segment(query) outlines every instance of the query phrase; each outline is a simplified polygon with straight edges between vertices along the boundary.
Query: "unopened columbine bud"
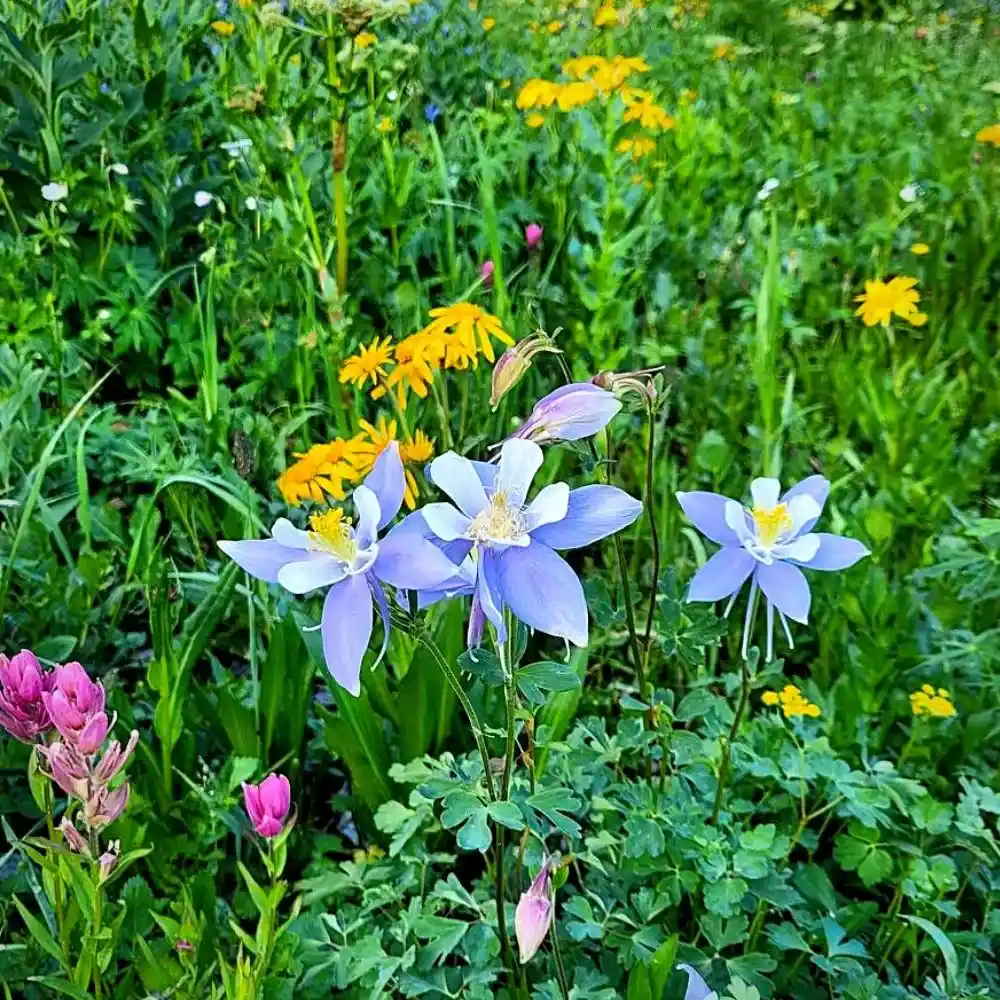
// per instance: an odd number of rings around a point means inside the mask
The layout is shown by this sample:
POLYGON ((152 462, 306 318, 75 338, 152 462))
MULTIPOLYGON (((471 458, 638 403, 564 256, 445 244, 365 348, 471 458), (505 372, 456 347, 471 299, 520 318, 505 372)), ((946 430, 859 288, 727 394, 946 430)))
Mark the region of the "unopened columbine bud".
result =
POLYGON ((656 402, 657 392, 653 380, 654 375, 663 370, 661 366, 657 368, 621 373, 607 371, 601 372, 591 380, 597 386, 611 392, 618 398, 623 400, 632 397, 637 397, 642 402, 656 402))
POLYGON ((52 687, 53 674, 46 674, 34 654, 26 649, 9 659, 0 654, 0 726, 16 739, 26 743, 32 743, 53 726, 43 699, 44 693, 52 687))
POLYGON ((574 441, 589 437, 605 427, 622 408, 622 404, 612 393, 589 382, 566 385, 549 394, 537 403, 528 419, 515 433, 513 437, 535 441, 540 444, 555 441, 574 441))
POLYGON ((480 273, 485 288, 490 289, 493 287, 493 278, 495 267, 494 263, 491 259, 487 259, 481 266, 480 273))
POLYGON ((525 227, 524 235, 526 244, 529 250, 535 250, 541 242, 544 232, 543 227, 536 223, 531 223, 525 227))
POLYGON ((109 728, 109 721, 105 711, 105 693, 102 683, 91 681, 81 664, 74 662, 55 668, 52 690, 42 694, 43 700, 53 724, 65 741, 75 746, 84 754, 94 754, 103 743, 109 728))
POLYGON ((551 895, 551 880, 548 861, 546 858, 541 869, 529 888, 520 898, 515 911, 515 932, 519 949, 519 959, 521 964, 528 962, 538 950, 547 935, 553 918, 554 904, 551 895))
POLYGON ((100 829, 110 824, 122 814, 128 801, 130 790, 128 782, 124 782, 112 791, 103 785, 94 789, 85 803, 84 810, 85 822, 90 829, 100 829))
POLYGON ((73 852, 89 857, 89 847, 86 839, 80 832, 68 817, 64 816, 60 824, 60 829, 68 846, 73 852))
POLYGON ((268 840, 282 832, 290 807, 290 786, 287 778, 278 774, 271 774, 256 786, 243 782, 243 786, 245 808, 257 833, 268 840))
POLYGON ((503 396, 513 388, 530 368, 534 356, 540 353, 561 353, 551 338, 543 331, 539 330, 507 349, 495 364, 492 375, 492 387, 490 405, 495 410, 503 396))

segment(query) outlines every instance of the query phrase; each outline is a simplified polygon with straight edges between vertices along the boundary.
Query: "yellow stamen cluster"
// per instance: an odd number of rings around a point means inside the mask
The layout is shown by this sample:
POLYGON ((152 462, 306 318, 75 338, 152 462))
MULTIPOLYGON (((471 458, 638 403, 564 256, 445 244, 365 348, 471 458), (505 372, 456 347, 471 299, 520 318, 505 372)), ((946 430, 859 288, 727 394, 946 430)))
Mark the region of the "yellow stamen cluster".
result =
POLYGON ((915 326, 923 326, 927 321, 927 315, 919 310, 917 304, 921 296, 915 287, 919 279, 910 277, 896 277, 887 282, 879 280, 865 282, 865 291, 854 298, 860 304, 854 315, 861 316, 865 325, 870 327, 879 324, 888 325, 894 314, 915 326))
POLYGON ((924 684, 921 689, 909 695, 913 716, 929 716, 941 718, 954 716, 956 711, 952 702, 950 692, 942 688, 935 689, 931 684, 924 684))
POLYGON ((800 716, 807 716, 811 718, 818 718, 821 714, 819 706, 808 701, 797 686, 788 684, 780 692, 766 691, 762 696, 763 703, 768 706, 780 706, 785 719, 800 716))
POLYGON ((759 540, 766 545, 773 545, 782 534, 791 530, 794 524, 785 503, 780 503, 770 509, 755 507, 751 513, 756 526, 759 540))
POLYGON ((477 541, 484 541, 488 539, 513 539, 524 533, 519 510, 509 504, 506 494, 499 490, 492 497, 488 506, 474 518, 468 532, 469 537, 477 541))
POLYGON ((343 509, 333 508, 322 512, 311 515, 309 519, 309 535, 310 545, 314 550, 328 552, 347 562, 353 560, 357 552, 357 548, 351 532, 351 519, 344 516, 343 509))

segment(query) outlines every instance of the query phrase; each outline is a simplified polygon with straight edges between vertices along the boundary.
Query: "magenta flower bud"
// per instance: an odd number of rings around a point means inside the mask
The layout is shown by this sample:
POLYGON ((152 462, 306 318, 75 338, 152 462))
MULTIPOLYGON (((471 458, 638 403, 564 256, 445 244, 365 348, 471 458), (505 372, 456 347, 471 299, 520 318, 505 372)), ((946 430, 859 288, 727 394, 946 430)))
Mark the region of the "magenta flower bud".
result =
POLYGON ((289 781, 285 776, 278 774, 271 774, 258 785, 254 786, 244 782, 243 786, 245 809, 257 833, 264 838, 272 839, 282 832, 291 805, 289 781))
POLYGON ((90 857, 88 844, 86 839, 80 832, 68 817, 64 816, 59 827, 69 848, 75 853, 90 857))
POLYGON ((539 330, 507 349, 497 361, 493 369, 490 404, 493 409, 497 407, 502 397, 514 387, 531 367, 533 357, 540 352, 561 353, 551 338, 543 331, 539 330))
POLYGON ((487 259, 481 266, 480 273, 482 279, 485 287, 489 289, 493 287, 493 278, 495 267, 494 263, 491 259, 487 259))
POLYGON ((553 918, 554 906, 551 896, 551 882, 548 859, 546 860, 528 890, 522 894, 515 911, 515 932, 519 949, 519 960, 522 965, 532 958, 543 942, 549 930, 553 918))
POLYGON ((90 829, 100 829, 110 824, 120 816, 126 807, 130 792, 129 782, 124 782, 112 791, 105 786, 99 786, 93 789, 84 806, 85 822, 90 829))
POLYGON ((52 675, 45 672, 32 652, 23 650, 10 659, 0 654, 0 726, 16 739, 26 743, 32 743, 53 726, 42 696, 52 685, 52 675))
POLYGON ((94 772, 94 780, 101 784, 108 784, 123 768, 132 756, 138 743, 139 735, 137 731, 133 731, 125 748, 116 740, 108 746, 94 772))
POLYGON ((55 668, 51 691, 43 692, 43 701, 53 724, 65 741, 75 745, 85 754, 95 753, 106 737, 109 725, 105 711, 105 692, 102 684, 91 680, 80 663, 74 662, 55 668))
POLYGON ((541 242, 544 232, 543 227, 536 223, 530 223, 525 228, 524 232, 526 244, 529 250, 533 250, 537 248, 541 242))
POLYGON ((76 747, 71 744, 58 741, 48 745, 40 745, 37 750, 45 758, 48 776, 68 795, 83 801, 87 800, 89 792, 89 771, 86 760, 76 747))
POLYGON ((174 946, 179 953, 190 953, 194 951, 194 946, 189 940, 182 938, 178 938, 174 946))
POLYGON ((590 382, 569 384, 550 393, 536 404, 531 414, 512 437, 530 440, 540 444, 555 441, 576 441, 593 435, 605 427, 622 408, 622 404, 613 393, 599 387, 590 382))

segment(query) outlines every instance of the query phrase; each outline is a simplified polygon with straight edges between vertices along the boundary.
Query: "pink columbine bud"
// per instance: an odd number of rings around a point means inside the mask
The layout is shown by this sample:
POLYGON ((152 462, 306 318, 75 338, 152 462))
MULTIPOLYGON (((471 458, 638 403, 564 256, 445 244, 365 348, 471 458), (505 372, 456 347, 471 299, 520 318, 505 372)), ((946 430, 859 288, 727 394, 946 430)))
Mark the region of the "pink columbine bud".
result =
POLYGON ((485 288, 490 289, 493 287, 493 278, 495 267, 494 263, 491 259, 487 259, 482 265, 480 270, 480 274, 484 284, 485 288))
POLYGON ((109 744, 94 772, 93 776, 96 781, 102 784, 108 784, 123 768, 132 756, 138 743, 139 735, 138 731, 133 731, 125 748, 116 740, 109 744))
POLYGON ((103 785, 95 787, 85 803, 84 810, 85 822, 90 829, 100 829, 110 824, 120 816, 126 807, 129 798, 130 788, 128 782, 124 782, 116 788, 112 790, 103 785))
POLYGON ((69 818, 64 815, 59 828, 62 833, 67 844, 72 851, 87 857, 91 856, 86 838, 80 832, 69 818))
POLYGON ((53 724, 65 741, 74 744, 83 754, 94 754, 103 743, 109 729, 109 721, 105 712, 105 692, 102 684, 91 680, 80 663, 73 662, 56 668, 51 691, 42 693, 43 700, 53 724))
POLYGON ((525 228, 524 232, 526 244, 529 250, 533 250, 537 248, 541 242, 544 232, 543 227, 536 223, 530 223, 525 228))
POLYGON ((46 773, 68 795, 83 801, 87 801, 89 789, 89 770, 86 759, 72 744, 58 741, 48 745, 39 745, 38 752, 44 757, 47 767, 46 773))
POLYGON ((182 954, 194 952, 194 945, 188 939, 180 938, 175 941, 175 949, 182 954))
POLYGON ((0 654, 0 726, 16 739, 26 743, 33 743, 42 734, 51 728, 52 723, 43 699, 44 694, 52 686, 53 674, 46 674, 34 654, 25 649, 10 659, 0 654))
POLYGON ((535 441, 540 444, 555 441, 574 441, 589 437, 605 427, 622 408, 622 404, 612 393, 589 382, 566 385, 550 393, 536 404, 530 416, 515 433, 513 437, 535 441))
POLYGON ((257 833, 264 838, 272 839, 282 832, 291 805, 289 781, 285 776, 278 774, 271 774, 256 786, 243 782, 244 802, 246 811, 257 833))
POLYGON ((105 852, 101 854, 98 860, 102 882, 108 878, 117 864, 120 852, 120 841, 115 840, 109 843, 105 852))
POLYGON ((495 410, 503 396, 513 388, 530 368, 533 357, 540 352, 561 353, 551 338, 543 331, 539 330, 506 350, 495 364, 492 375, 492 387, 490 405, 495 410))
POLYGON ((528 962, 538 950, 547 935, 553 918, 554 906, 551 896, 551 881, 548 860, 544 860, 542 867, 529 888, 520 898, 515 911, 515 932, 519 948, 519 959, 521 964, 528 962))

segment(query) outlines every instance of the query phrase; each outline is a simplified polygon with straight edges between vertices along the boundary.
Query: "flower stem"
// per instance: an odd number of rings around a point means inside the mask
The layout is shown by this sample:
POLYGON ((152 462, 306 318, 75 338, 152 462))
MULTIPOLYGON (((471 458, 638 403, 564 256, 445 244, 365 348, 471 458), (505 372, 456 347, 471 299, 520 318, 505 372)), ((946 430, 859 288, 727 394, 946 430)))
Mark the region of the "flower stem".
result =
POLYGON ((750 675, 746 659, 741 657, 741 689, 739 702, 728 735, 724 740, 722 748, 722 758, 710 825, 716 825, 720 811, 724 792, 729 777, 731 746, 736 737, 748 704, 750 692, 750 675))
POLYGON ((655 434, 655 414, 652 400, 647 400, 648 436, 645 498, 647 515, 650 527, 653 556, 652 581, 644 637, 645 653, 643 674, 648 673, 648 667, 651 650, 652 629, 656 606, 656 601, 661 557, 655 503, 654 466, 655 434))
POLYGON ((557 923, 554 919, 551 931, 551 938, 557 973, 557 977, 561 993, 565 1000, 569 1000, 570 993, 564 965, 558 938, 557 923))
POLYGON ((484 778, 488 795, 491 801, 495 801, 497 797, 492 775, 489 756, 481 724, 476 712, 461 683, 459 676, 432 638, 423 629, 418 635, 418 640, 436 660, 465 712, 473 731, 484 769, 484 778))

